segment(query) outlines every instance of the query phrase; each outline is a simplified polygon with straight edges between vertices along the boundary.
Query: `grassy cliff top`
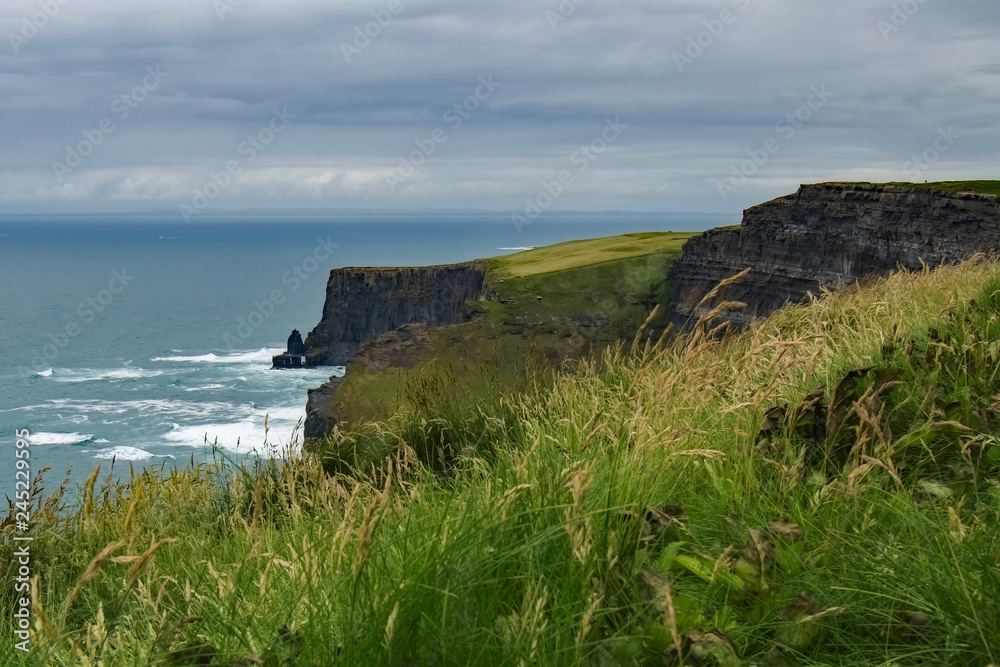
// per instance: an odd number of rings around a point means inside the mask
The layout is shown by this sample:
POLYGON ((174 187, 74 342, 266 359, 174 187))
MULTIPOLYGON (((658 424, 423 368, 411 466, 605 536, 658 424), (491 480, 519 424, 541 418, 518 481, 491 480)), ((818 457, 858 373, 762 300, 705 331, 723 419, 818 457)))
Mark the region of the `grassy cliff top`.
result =
POLYGON ((494 259, 495 267, 505 271, 512 277, 523 277, 575 268, 617 260, 664 252, 679 253, 684 241, 698 233, 692 232, 647 232, 593 239, 571 241, 526 251, 494 259))
POLYGON ((902 182, 868 183, 855 183, 849 182, 833 183, 839 185, 865 185, 911 187, 940 191, 949 193, 972 192, 981 194, 996 195, 1000 196, 1000 180, 969 180, 965 181, 945 181, 920 183, 902 182))

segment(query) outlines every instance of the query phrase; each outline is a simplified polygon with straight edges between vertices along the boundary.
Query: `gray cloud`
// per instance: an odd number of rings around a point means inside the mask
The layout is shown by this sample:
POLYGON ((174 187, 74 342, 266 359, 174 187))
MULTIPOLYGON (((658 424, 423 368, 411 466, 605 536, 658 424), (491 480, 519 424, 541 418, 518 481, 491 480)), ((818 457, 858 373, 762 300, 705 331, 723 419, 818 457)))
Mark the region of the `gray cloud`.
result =
POLYGON ((213 0, 176 0, 150 4, 108 0, 15 0, 0 7, 0 104, 5 118, 0 156, 0 212, 175 209, 231 161, 240 161, 240 173, 213 199, 213 207, 461 207, 518 209, 602 131, 606 119, 619 117, 629 128, 564 192, 554 209, 731 211, 792 190, 800 183, 836 179, 909 180, 906 163, 932 143, 939 128, 951 128, 962 137, 920 175, 929 180, 995 177, 1000 93, 998 19, 992 2, 817 0, 689 0, 510 0, 500 3, 401 0, 394 15, 387 0, 342 2, 242 0, 220 19, 213 0), (724 201, 717 186, 773 136, 781 138, 780 148, 724 201), (445 128, 448 138, 393 192, 386 178, 437 128, 445 128), (286 109, 296 118, 248 162, 240 146, 266 128, 274 110, 286 109), (453 129, 444 114, 475 93, 479 78, 491 75, 502 85, 453 129), (832 96, 787 138, 776 131, 779 122, 808 102, 813 87, 825 87, 832 96), (106 118, 115 128, 60 181, 52 163, 67 164, 67 148, 86 144, 106 118), (170 74, 140 101, 121 104, 157 65, 170 74), (355 45, 356 30, 375 20, 370 12, 393 17, 366 46, 355 45), (24 37, 43 6, 59 8, 31 38, 24 37), (343 44, 357 48, 348 64, 343 44), (677 53, 691 60, 679 72, 677 53))

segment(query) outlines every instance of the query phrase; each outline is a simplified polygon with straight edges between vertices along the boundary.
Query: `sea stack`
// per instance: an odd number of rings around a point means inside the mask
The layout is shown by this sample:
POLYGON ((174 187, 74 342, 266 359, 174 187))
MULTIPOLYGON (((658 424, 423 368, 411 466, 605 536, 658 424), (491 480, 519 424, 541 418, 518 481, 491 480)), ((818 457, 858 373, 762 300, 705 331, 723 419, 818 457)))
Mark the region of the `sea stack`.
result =
POLYGON ((272 357, 272 369, 284 369, 301 368, 305 367, 306 353, 306 348, 300 333, 298 330, 293 330, 287 341, 286 350, 283 354, 272 357))

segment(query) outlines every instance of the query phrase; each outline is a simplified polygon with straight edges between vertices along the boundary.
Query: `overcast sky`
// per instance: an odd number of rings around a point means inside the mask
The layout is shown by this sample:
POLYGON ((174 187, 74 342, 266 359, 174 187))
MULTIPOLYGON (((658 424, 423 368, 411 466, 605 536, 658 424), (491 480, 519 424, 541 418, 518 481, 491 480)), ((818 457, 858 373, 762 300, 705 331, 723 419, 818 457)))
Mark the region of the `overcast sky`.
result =
POLYGON ((193 210, 258 207, 465 208, 521 210, 533 204, 549 209, 731 212, 795 190, 798 184, 830 180, 939 180, 1000 177, 1000 15, 995 0, 670 0, 282 0, 5 0, 0 6, 0 110, 0 212, 193 210))

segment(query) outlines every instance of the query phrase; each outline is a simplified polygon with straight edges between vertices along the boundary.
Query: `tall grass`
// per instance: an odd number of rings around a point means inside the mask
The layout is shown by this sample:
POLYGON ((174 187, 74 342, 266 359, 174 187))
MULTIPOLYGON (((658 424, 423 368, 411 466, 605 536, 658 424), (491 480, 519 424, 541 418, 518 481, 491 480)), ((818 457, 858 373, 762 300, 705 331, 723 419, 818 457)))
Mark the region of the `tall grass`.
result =
MULTIPOLYGON (((739 335, 719 338, 703 322, 691 337, 630 352, 620 348, 507 394, 430 380, 414 390, 425 394, 392 420, 339 435, 322 451, 242 467, 223 463, 136 472, 124 483, 93 477, 75 505, 60 513, 58 495, 33 514, 33 649, 27 661, 6 642, 0 649, 10 664, 67 665, 664 665, 986 665, 1000 661, 998 513, 1000 509, 999 357, 1000 265, 975 261, 930 272, 903 274, 784 310, 739 335)), ((10 563, 12 526, 9 519, 1 525, 3 563, 10 563)), ((3 608, 14 608, 10 567, 0 586, 3 608)))

